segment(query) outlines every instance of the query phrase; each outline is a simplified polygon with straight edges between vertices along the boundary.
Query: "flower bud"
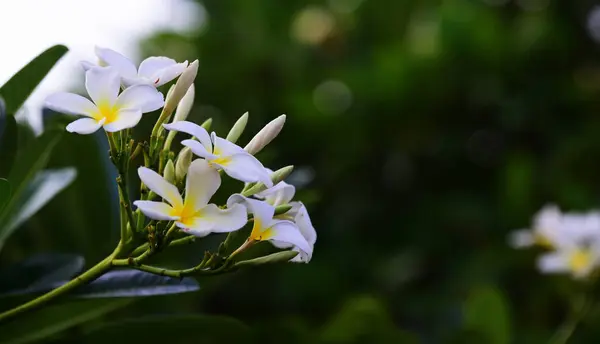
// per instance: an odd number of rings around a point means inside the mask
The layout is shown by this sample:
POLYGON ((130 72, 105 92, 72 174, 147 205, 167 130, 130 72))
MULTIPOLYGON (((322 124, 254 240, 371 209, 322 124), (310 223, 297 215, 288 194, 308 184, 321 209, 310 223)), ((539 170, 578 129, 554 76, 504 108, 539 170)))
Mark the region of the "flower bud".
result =
POLYGON ((197 74, 198 70, 198 60, 196 60, 188 66, 180 76, 177 81, 172 92, 166 96, 164 107, 164 112, 171 113, 183 98, 193 83, 197 74))
POLYGON ((285 123, 286 115, 281 115, 269 123, 257 134, 253 138, 244 149, 249 153, 254 155, 260 151, 278 135, 282 128, 285 123))
POLYGON ((238 119, 229 132, 226 138, 229 142, 235 143, 239 138, 242 134, 246 126, 248 120, 249 114, 250 113, 246 112, 238 119))
MULTIPOLYGON (((185 95, 181 100, 176 108, 174 117, 172 122, 183 121, 186 119, 191 110, 194 101, 195 93, 195 88, 193 83, 189 88, 185 95)), ((178 132, 174 131, 169 131, 167 138, 165 142, 164 149, 169 150, 173 140, 178 132)), ((166 96, 169 97, 172 93, 174 89, 174 86, 172 86, 166 96)))
POLYGON ((201 128, 202 126, 205 130, 209 131, 212 124, 212 118, 210 118, 208 119, 201 124, 201 128))
MULTIPOLYGON (((282 181, 292 172, 294 167, 291 165, 280 169, 274 172, 270 175, 272 181, 274 185, 282 181)), ((267 189, 266 185, 262 183, 257 183, 242 193, 243 196, 248 197, 263 191, 267 189)))
POLYGON ((185 177, 192 160, 193 155, 189 147, 185 147, 181 149, 181 150, 178 156, 177 161, 175 165, 175 179, 177 183, 181 183, 185 177))
POLYGON ((269 264, 287 262, 297 256, 299 252, 295 251, 283 251, 275 253, 269 255, 253 259, 241 261, 234 265, 235 268, 245 267, 256 266, 264 264, 269 264))
POLYGON ((175 182, 175 167, 172 160, 168 160, 164 168, 163 176, 165 180, 172 184, 175 182))

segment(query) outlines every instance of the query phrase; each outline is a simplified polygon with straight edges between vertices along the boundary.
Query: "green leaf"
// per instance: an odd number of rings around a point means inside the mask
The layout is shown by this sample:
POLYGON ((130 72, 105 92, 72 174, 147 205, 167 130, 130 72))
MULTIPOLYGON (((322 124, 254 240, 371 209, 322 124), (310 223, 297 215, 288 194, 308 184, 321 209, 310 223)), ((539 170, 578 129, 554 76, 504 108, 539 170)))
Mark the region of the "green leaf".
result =
POLYGON ((82 270, 85 262, 83 257, 73 254, 69 254, 47 253, 49 254, 38 254, 28 258, 23 261, 5 268, 0 271, 0 292, 2 296, 7 295, 18 295, 43 292, 50 290, 70 279, 82 270))
POLYGON ((11 187, 9 182, 5 179, 0 179, 0 213, 9 200, 11 195, 11 187))
POLYGON ((490 287, 481 287, 471 292, 464 306, 464 326, 466 330, 478 332, 485 337, 486 343, 495 344, 506 344, 510 343, 510 323, 508 311, 504 296, 497 289, 490 287))
POLYGON ((58 170, 46 170, 39 173, 29 185, 27 192, 23 193, 22 199, 18 203, 18 208, 10 215, 8 223, 5 229, 9 234, 12 232, 44 206, 60 192, 72 183, 76 177, 77 171, 71 167, 58 170))
POLYGON ((85 343, 119 343, 126 337, 128 344, 161 342, 168 343, 249 343, 250 327, 235 319, 221 316, 211 316, 195 314, 185 314, 183 315, 161 316, 149 316, 135 319, 131 319, 115 322, 93 329, 74 341, 85 343))
POLYGON ((10 115, 14 115, 38 85, 57 62, 68 50, 64 45, 56 45, 43 52, 31 61, 18 72, 0 88, 0 95, 6 100, 6 112, 10 115))
POLYGON ((10 227, 6 224, 10 219, 9 217, 15 212, 15 208, 25 193, 30 182, 35 176, 45 165, 53 148, 61 137, 62 131, 56 130, 48 130, 43 134, 28 145, 23 151, 18 154, 15 164, 12 169, 8 179, 12 187, 12 195, 8 203, 0 213, 0 247, 11 234, 10 227))
POLYGON ((19 139, 19 132, 16 120, 13 116, 6 116, 3 118, 4 122, 4 127, 1 133, 0 140, 0 177, 7 177, 10 172, 12 166, 18 149, 19 139))
POLYGON ((87 298, 105 298, 146 296, 172 294, 190 292, 199 290, 199 286, 195 279, 189 278, 176 279, 135 270, 118 270, 108 272, 93 282, 76 290, 72 295, 87 298))
POLYGON ((21 344, 34 342, 43 339, 45 339, 60 332, 93 319, 122 307, 133 301, 129 299, 120 299, 104 300, 80 300, 58 305, 52 305, 30 313, 23 315, 19 319, 0 326, 0 342, 6 344, 21 344))
POLYGON ((241 261, 235 264, 234 267, 238 268, 243 267, 256 266, 266 264, 280 263, 284 263, 288 262, 293 258, 299 254, 295 251, 283 251, 275 253, 269 255, 253 259, 241 261))

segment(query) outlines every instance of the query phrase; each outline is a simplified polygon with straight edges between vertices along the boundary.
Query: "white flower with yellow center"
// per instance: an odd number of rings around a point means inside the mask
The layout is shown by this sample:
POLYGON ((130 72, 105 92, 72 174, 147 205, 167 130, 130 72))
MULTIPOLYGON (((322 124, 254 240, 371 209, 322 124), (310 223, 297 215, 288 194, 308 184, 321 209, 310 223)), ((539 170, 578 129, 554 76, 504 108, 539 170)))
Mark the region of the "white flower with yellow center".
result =
POLYGON ((139 167, 138 172, 141 181, 151 190, 164 199, 168 203, 151 201, 135 201, 134 204, 150 219, 175 221, 176 225, 185 231, 200 237, 213 233, 231 232, 239 229, 245 225, 247 221, 246 209, 243 205, 235 204, 227 209, 221 209, 214 204, 208 204, 211 198, 219 188, 221 181, 219 173, 208 165, 206 161, 198 159, 191 163, 187 175, 185 195, 185 201, 181 196, 177 188, 157 173, 145 167, 139 167))
POLYGON ((549 273, 567 273, 576 278, 584 278, 588 276, 600 266, 600 228, 595 232, 572 231, 573 235, 569 237, 565 236, 563 240, 557 245, 555 251, 542 255, 538 261, 538 267, 542 272, 549 273))
POLYGON ((181 142, 184 146, 189 147, 194 154, 205 159, 211 165, 217 168, 223 169, 226 174, 235 179, 246 182, 262 182, 268 187, 273 186, 268 170, 253 156, 235 144, 217 136, 214 132, 210 136, 204 128, 194 123, 185 120, 163 125, 168 130, 184 132, 198 139, 199 140, 188 139, 181 142))
POLYGON ((523 248, 536 245, 548 249, 552 249, 561 234, 561 228, 563 219, 563 215, 557 206, 553 205, 548 205, 544 207, 535 215, 533 223, 532 229, 523 229, 517 230, 510 234, 509 239, 509 244, 515 248, 523 248))
MULTIPOLYGON (((162 85, 178 77, 184 71, 187 66, 188 62, 178 63, 173 59, 165 57, 149 57, 141 62, 138 69, 130 59, 113 50, 100 47, 95 47, 95 52, 99 60, 100 66, 110 66, 116 69, 121 76, 123 85, 128 86, 140 84, 145 84, 157 87, 162 85)), ((82 66, 87 70, 95 66, 92 62, 83 61, 82 66)))
POLYGON ((109 132, 114 132, 133 127, 140 121, 142 114, 156 110, 162 107, 164 103, 163 95, 154 88, 146 85, 136 85, 128 88, 119 95, 120 83, 118 74, 112 67, 95 67, 88 70, 85 77, 85 87, 92 101, 77 94, 60 92, 50 95, 46 100, 45 105, 55 111, 67 114, 87 116, 85 118, 79 119, 69 124, 66 129, 70 132, 75 132, 81 134, 90 134, 102 127, 109 132))
MULTIPOLYGON (((274 218, 275 207, 263 201, 247 198, 239 194, 235 194, 230 197, 227 202, 228 206, 232 206, 241 202, 245 203, 249 212, 253 214, 253 227, 247 243, 252 243, 262 241, 268 241, 278 248, 292 248, 300 253, 298 256, 312 257, 313 248, 302 234, 296 224, 291 221, 274 218)), ((307 261, 305 260, 295 260, 296 256, 292 261, 307 261)))

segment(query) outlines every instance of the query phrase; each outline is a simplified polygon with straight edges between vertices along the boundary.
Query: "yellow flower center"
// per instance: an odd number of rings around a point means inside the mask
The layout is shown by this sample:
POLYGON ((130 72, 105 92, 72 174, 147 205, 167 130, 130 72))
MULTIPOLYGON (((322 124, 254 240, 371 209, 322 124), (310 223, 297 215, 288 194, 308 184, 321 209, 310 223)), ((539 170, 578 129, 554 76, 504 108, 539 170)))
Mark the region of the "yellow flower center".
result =
POLYGON ((253 227, 252 231, 250 235, 250 240, 260 241, 263 240, 267 240, 271 238, 274 233, 273 232, 272 228, 270 228, 263 230, 261 221, 255 218, 253 227))
POLYGON ((218 157, 214 159, 209 162, 212 163, 220 165, 226 165, 231 162, 231 158, 230 156, 226 156, 224 157, 220 155, 222 155, 222 151, 219 148, 215 147, 213 149, 213 154, 217 156, 218 157))
POLYGON ((105 120, 104 124, 108 124, 116 120, 117 118, 118 108, 114 107, 116 106, 111 105, 107 102, 102 102, 97 105, 98 111, 92 115, 95 120, 100 121, 104 118, 105 120))
POLYGON ((201 211, 194 211, 194 208, 192 204, 183 204, 185 205, 174 206, 171 212, 170 216, 177 216, 181 219, 178 221, 187 226, 191 226, 195 218, 201 216, 201 211))
POLYGON ((580 249, 572 253, 569 258, 569 266, 572 271, 577 273, 581 272, 587 268, 592 262, 592 252, 588 249, 580 249))

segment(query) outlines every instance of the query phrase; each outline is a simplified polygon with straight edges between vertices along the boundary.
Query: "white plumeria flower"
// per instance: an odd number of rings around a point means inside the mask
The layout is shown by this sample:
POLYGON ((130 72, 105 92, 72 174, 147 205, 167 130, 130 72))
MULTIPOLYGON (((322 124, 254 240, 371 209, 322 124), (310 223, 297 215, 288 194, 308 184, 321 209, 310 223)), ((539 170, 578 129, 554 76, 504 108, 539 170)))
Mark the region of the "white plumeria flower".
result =
MULTIPOLYGON (((141 84, 151 85, 157 87, 162 85, 178 77, 184 71, 189 62, 178 63, 174 60, 166 57, 149 57, 141 62, 138 69, 130 59, 111 49, 99 47, 95 47, 95 51, 101 66, 110 66, 116 68, 122 79, 122 83, 126 86, 141 84)), ((81 65, 87 70, 95 66, 93 63, 84 60, 81 65)))
MULTIPOLYGON (((292 200, 295 194, 295 188, 294 186, 283 181, 281 181, 272 187, 267 189, 254 195, 256 197, 262 199, 266 202, 274 206, 289 204, 292 200)), ((269 174, 273 173, 273 171, 269 169, 266 170, 270 173, 269 174)))
POLYGON ((68 114, 87 116, 71 123, 66 127, 67 131, 82 134, 90 134, 102 127, 108 132, 114 132, 133 127, 140 121, 142 114, 156 110, 162 107, 164 103, 163 95, 153 87, 146 85, 136 85, 128 88, 119 95, 120 86, 119 75, 116 70, 111 67, 95 67, 88 70, 85 77, 85 87, 92 101, 79 95, 71 93, 56 93, 49 96, 46 100, 46 106, 55 111, 68 114))
POLYGON ((510 245, 515 248, 522 248, 537 245, 548 249, 553 248, 560 239, 563 219, 563 215, 557 206, 553 205, 548 205, 544 207, 535 215, 532 229, 523 229, 517 230, 510 234, 509 239, 510 245))
MULTIPOLYGON (((538 267, 542 272, 549 273, 568 273, 577 278, 584 278, 588 276, 600 266, 600 227, 596 227, 595 231, 586 230, 589 228, 573 231, 568 226, 561 229, 569 232, 571 234, 562 236, 560 241, 556 243, 556 251, 542 255, 538 261, 538 267)), ((580 223, 584 226, 586 221, 585 216, 580 218, 580 223)))
POLYGON ((185 200, 181 196, 177 188, 157 173, 145 167, 139 167, 138 172, 141 181, 151 190, 163 198, 167 203, 151 201, 135 201, 134 204, 150 219, 175 221, 176 225, 183 230, 197 236, 202 237, 214 232, 216 233, 231 232, 239 229, 247 223, 247 216, 245 207, 240 204, 234 204, 226 209, 221 209, 214 204, 208 204, 211 198, 220 186, 221 180, 218 172, 209 166, 207 162, 200 158, 192 162, 188 170, 186 183, 185 200))
POLYGON ((290 203, 293 206, 290 212, 295 214, 294 219, 294 223, 299 227, 300 232, 307 242, 310 248, 310 252, 306 252, 302 251, 299 247, 294 247, 293 250, 298 251, 300 255, 298 255, 291 260, 294 262, 303 262, 308 263, 311 259, 314 248, 317 238, 316 230, 312 224, 310 217, 306 208, 302 202, 294 202, 290 203))
POLYGON ((165 124, 164 127, 169 130, 184 132, 195 137, 200 141, 188 139, 181 142, 184 146, 189 147, 194 154, 205 159, 213 166, 223 169, 226 174, 235 179, 246 182, 263 182, 268 188, 274 185, 267 170, 256 158, 235 144, 217 136, 214 132, 210 135, 204 128, 194 123, 186 121, 179 121, 169 124, 165 124))
MULTIPOLYGON (((253 215, 253 228, 247 242, 269 241, 275 246, 279 248, 292 248, 300 252, 300 255, 311 258, 313 249, 294 222, 287 220, 283 220, 274 218, 275 207, 263 201, 247 198, 239 194, 234 194, 227 200, 227 205, 230 206, 244 202, 248 209, 253 215)), ((292 261, 306 261, 299 259, 292 259, 292 261)))

